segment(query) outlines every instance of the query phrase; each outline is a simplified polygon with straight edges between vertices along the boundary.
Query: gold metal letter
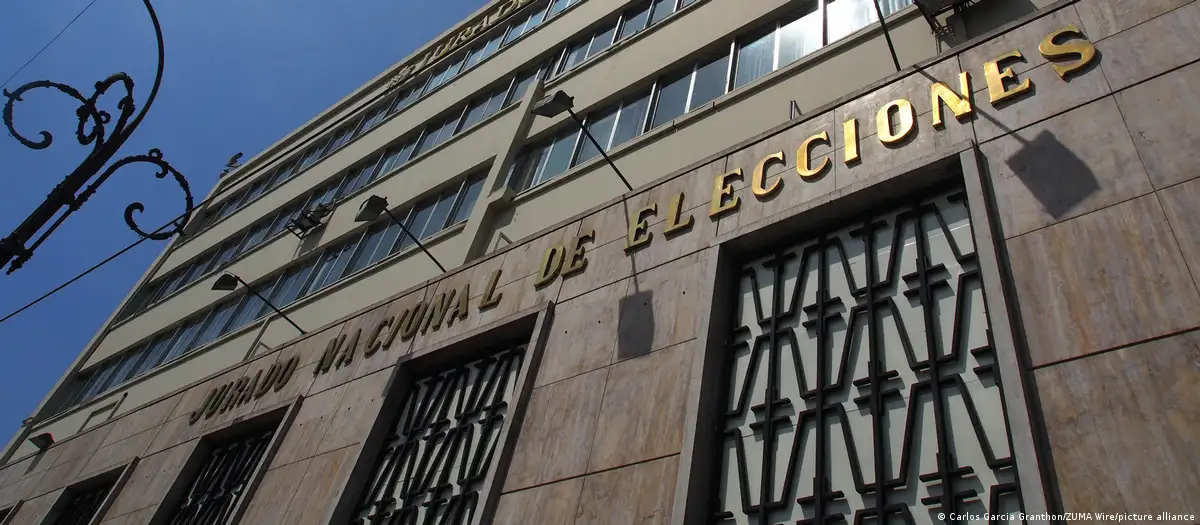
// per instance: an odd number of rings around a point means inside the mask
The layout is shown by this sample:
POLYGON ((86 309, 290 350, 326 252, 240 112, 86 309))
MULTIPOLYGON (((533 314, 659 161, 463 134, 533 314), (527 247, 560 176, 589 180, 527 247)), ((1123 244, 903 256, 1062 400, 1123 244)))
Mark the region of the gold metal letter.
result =
POLYGON ((594 240, 594 230, 581 235, 572 241, 569 248, 570 256, 566 266, 561 274, 565 278, 580 273, 586 269, 588 262, 585 251, 584 243, 589 243, 594 240))
POLYGON ((785 163, 784 153, 781 151, 774 154, 769 155, 758 164, 752 176, 752 193, 761 200, 769 197, 780 189, 782 182, 782 177, 778 178, 774 182, 769 188, 764 186, 765 173, 768 165, 775 163, 785 163))
POLYGON ((342 348, 342 350, 335 366, 339 370, 342 366, 347 365, 352 362, 362 331, 360 328, 355 331, 353 336, 349 340, 342 348))
POLYGON ((373 330, 364 349, 364 358, 369 358, 382 348, 383 348, 383 343, 379 339, 383 329, 389 326, 393 318, 389 317, 380 321, 373 330))
POLYGON ((254 393, 256 399, 260 398, 267 394, 280 370, 280 366, 276 363, 271 365, 267 371, 267 374, 254 393))
POLYGON ((446 325, 448 327, 452 326, 455 321, 466 319, 469 310, 467 302, 470 297, 470 292, 469 283, 465 283, 462 289, 457 294, 456 300, 454 300, 447 312, 446 325))
POLYGON ((553 245, 545 253, 539 270, 538 277, 534 284, 535 288, 542 288, 554 280, 559 274, 561 270, 565 254, 565 250, 562 245, 553 245))
POLYGON ((1070 24, 1064 28, 1048 35, 1039 45, 1039 50, 1042 55, 1049 60, 1068 58, 1075 54, 1079 57, 1072 63, 1052 66, 1062 79, 1066 80, 1069 75, 1080 70, 1092 61, 1097 53, 1095 46, 1086 38, 1075 24, 1070 24), (1061 37, 1077 37, 1084 40, 1062 44, 1054 43, 1061 37))
POLYGON ((1019 50, 1014 50, 984 64, 984 70, 989 92, 990 100, 993 106, 1003 101, 1028 91, 1032 88, 1031 80, 1027 78, 1011 89, 1005 88, 1005 80, 1017 81, 1016 75, 1009 66, 1000 71, 1000 64, 1016 59, 1023 60, 1023 56, 1019 50))
POLYGON ((878 113, 876 118, 878 135, 882 144, 893 144, 905 139, 914 128, 915 118, 915 111, 910 102, 904 99, 900 99, 887 103, 878 113), (892 118, 892 108, 896 108, 896 113, 899 118, 899 129, 893 133, 892 118))
POLYGON ((859 140, 857 119, 852 118, 844 123, 844 164, 849 165, 860 160, 859 151, 859 140))
POLYGON ((274 386, 274 390, 279 391, 287 384, 298 365, 299 360, 299 356, 293 356, 284 365, 277 377, 274 386))
POLYGON ((422 334, 426 333, 431 328, 435 331, 439 330, 442 322, 449 307, 450 303, 454 301, 456 290, 451 289, 448 293, 446 292, 439 293, 432 302, 425 320, 421 329, 422 334))
POLYGON ((684 193, 680 193, 672 198, 669 211, 667 223, 664 229, 664 236, 669 237, 677 233, 681 233, 691 228, 694 222, 694 218, 690 213, 681 223, 680 219, 684 198, 684 193))
POLYGON ((740 204, 740 197, 733 195, 733 188, 731 184, 732 180, 741 180, 743 177, 743 171, 739 168, 718 176, 715 178, 712 199, 710 206, 710 217, 715 218, 737 209, 740 204))
POLYGON ((339 350, 342 346, 346 338, 346 334, 342 334, 329 341, 320 359, 314 368, 313 375, 316 376, 324 373, 328 371, 333 367, 339 353, 339 350))
POLYGON ((217 392, 217 389, 211 389, 201 405, 189 415, 189 425, 193 425, 200 420, 209 405, 213 400, 217 392))
POLYGON ((501 276, 502 270, 498 268, 492 272, 479 306, 480 310, 488 309, 497 305, 502 297, 502 294, 497 294, 496 289, 498 281, 501 276))
POLYGON ((422 300, 402 314, 401 329, 401 341, 407 341, 413 338, 416 334, 424 318, 427 306, 422 300))
POLYGON ((627 243, 624 249, 626 253, 632 252, 634 250, 650 243, 654 234, 648 231, 648 218, 656 215, 657 211, 657 207, 656 203, 652 203, 637 211, 635 215, 631 217, 630 225, 627 237, 627 243))
POLYGON ((931 87, 933 127, 939 129, 945 126, 942 114, 943 101, 958 120, 973 114, 973 107, 971 103, 972 95, 968 72, 960 72, 959 79, 962 95, 955 93, 945 82, 936 82, 931 87))
POLYGON ((797 172, 801 178, 813 178, 821 176, 824 171, 830 167, 831 162, 828 156, 823 157, 817 168, 811 168, 811 149, 814 144, 819 143, 830 144, 828 132, 824 130, 820 133, 812 136, 808 138, 802 143, 797 152, 797 172))

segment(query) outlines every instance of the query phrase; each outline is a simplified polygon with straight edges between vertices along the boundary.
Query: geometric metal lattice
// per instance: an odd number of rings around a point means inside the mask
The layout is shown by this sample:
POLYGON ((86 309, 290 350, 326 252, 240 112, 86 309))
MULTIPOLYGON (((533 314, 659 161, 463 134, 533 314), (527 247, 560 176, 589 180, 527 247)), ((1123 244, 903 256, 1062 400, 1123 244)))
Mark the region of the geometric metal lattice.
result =
POLYGON ((480 491, 495 462, 499 437, 516 394, 516 379, 521 369, 525 346, 520 346, 416 381, 406 395, 386 443, 375 465, 367 491, 356 513, 355 524, 415 525, 419 524, 466 525, 474 522, 480 491))
POLYGON ((213 444, 205 458, 202 466, 193 479, 185 495, 167 523, 171 525, 225 525, 244 493, 255 469, 262 460, 275 431, 272 429, 213 444))
POLYGON ((722 473, 716 483, 715 524, 764 525, 783 523, 942 523, 952 515, 1008 514, 1022 509, 967 206, 962 192, 942 195, 776 251, 741 268, 734 328, 726 350, 722 437, 717 454, 722 473))
POLYGON ((64 504, 53 523, 57 525, 86 525, 91 522, 99 508, 113 486, 113 481, 103 485, 85 490, 75 491, 68 488, 67 493, 68 501, 64 504))

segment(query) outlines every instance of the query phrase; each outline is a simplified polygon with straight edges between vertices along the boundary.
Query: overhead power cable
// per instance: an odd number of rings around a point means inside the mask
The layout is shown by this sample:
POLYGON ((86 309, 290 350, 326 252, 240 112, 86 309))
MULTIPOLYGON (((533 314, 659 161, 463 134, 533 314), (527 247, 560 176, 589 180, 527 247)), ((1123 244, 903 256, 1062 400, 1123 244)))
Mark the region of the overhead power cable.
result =
POLYGON ((0 89, 6 87, 8 83, 42 54, 51 45, 89 9, 98 1, 92 0, 78 13, 48 42, 37 52, 32 56, 21 66, 5 79, 2 85, 0 85, 0 89))

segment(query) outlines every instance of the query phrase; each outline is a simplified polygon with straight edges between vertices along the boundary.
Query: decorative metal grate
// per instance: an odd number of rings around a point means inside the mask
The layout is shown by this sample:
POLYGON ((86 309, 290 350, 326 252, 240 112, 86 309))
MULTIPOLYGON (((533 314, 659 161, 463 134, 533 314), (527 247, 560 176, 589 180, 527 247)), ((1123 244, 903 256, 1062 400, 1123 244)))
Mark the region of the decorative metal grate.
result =
POLYGON ((185 495, 167 523, 171 525, 223 525, 227 523, 233 511, 245 492, 256 467, 260 464, 275 432, 273 428, 264 432, 258 432, 213 444, 197 474, 190 484, 185 495))
MULTIPOLYGON (((93 488, 82 490, 68 489, 66 493, 69 499, 63 506, 54 521, 54 525, 86 525, 90 523, 107 496, 114 483, 110 482, 93 488)), ((6 512, 0 514, 0 521, 2 521, 6 512)))
POLYGON ((520 371, 525 350, 523 345, 416 381, 405 397, 387 442, 379 456, 354 522, 358 524, 415 525, 419 524, 464 525, 473 523, 481 489, 495 462, 497 443, 516 390, 516 378, 520 371))
POLYGON ((1018 487, 966 203, 962 193, 946 194, 783 249, 745 266, 741 271, 734 328, 727 351, 723 438, 717 452, 722 474, 716 482, 715 523, 746 525, 836 523, 941 523, 962 515, 1004 514, 1021 511, 1018 487))

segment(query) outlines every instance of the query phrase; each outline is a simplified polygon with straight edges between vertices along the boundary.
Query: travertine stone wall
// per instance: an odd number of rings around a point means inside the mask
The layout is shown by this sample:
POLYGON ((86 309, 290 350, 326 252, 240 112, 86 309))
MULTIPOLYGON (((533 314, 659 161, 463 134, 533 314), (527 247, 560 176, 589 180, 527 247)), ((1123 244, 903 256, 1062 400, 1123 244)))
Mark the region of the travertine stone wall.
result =
POLYGON ((1200 513, 1200 336, 1200 268, 1200 182, 1193 158, 1200 145, 1200 4, 1189 0, 1084 0, 1065 2, 1001 34, 879 84, 793 124, 589 212, 530 239, 140 409, 0 469, 0 509, 24 501, 11 523, 39 523, 65 486, 142 458, 104 517, 104 525, 146 523, 203 435, 304 397, 299 410, 247 508, 241 523, 322 524, 343 490, 381 407, 394 366, 540 305, 554 303, 553 322, 503 484, 494 522, 506 525, 676 523, 677 475, 693 459, 683 454, 698 390, 692 366, 709 348, 705 325, 715 286, 706 276, 718 253, 712 246, 737 246, 742 236, 819 214, 854 213, 849 207, 870 205, 872 188, 904 189, 930 163, 978 153, 982 189, 970 203, 987 206, 1004 284, 986 291, 1007 296, 1012 319, 992 311, 993 323, 1013 332, 1022 375, 1004 386, 1030 401, 1032 423, 1013 422, 1014 442, 1035 443, 1041 457, 1017 457, 1021 465, 1041 465, 1050 510, 1200 513), (314 376, 330 338, 372 330, 381 321, 463 285, 471 287, 468 317, 363 358, 371 338, 361 337, 352 363, 314 376), (188 423, 210 390, 296 357, 299 365, 287 386, 212 418, 188 423), (1100 50, 1094 62, 1064 81, 1037 49, 1043 37, 1072 23, 1100 50), (957 90, 960 70, 972 75, 975 115, 958 121, 947 113, 945 130, 931 127, 930 83, 941 80, 957 90), (983 63, 1016 48, 1027 58, 1011 66, 1019 80, 1031 79, 1032 91, 996 108, 990 101, 983 63), (585 271, 535 287, 546 250, 592 232, 585 271), (877 110, 902 97, 913 104, 917 130, 900 144, 884 145, 874 135, 877 110), (795 176, 797 144, 825 129, 831 140, 812 149, 812 160, 830 155, 830 170, 812 181, 795 176), (732 185, 741 208, 714 220, 708 216, 715 177, 740 167, 746 176, 732 185), (654 238, 646 248, 626 254, 629 217, 652 202, 659 212, 647 222, 654 238), (759 160, 781 149, 789 154, 766 171, 765 186, 781 179, 783 187, 773 198, 759 199, 751 191, 750 176, 759 160), (695 218, 690 231, 663 236, 670 201, 683 192, 682 212, 695 218), (843 121, 859 120, 861 162, 847 165, 843 121), (495 307, 478 310, 496 270, 495 307))

